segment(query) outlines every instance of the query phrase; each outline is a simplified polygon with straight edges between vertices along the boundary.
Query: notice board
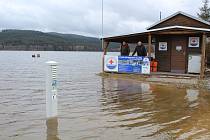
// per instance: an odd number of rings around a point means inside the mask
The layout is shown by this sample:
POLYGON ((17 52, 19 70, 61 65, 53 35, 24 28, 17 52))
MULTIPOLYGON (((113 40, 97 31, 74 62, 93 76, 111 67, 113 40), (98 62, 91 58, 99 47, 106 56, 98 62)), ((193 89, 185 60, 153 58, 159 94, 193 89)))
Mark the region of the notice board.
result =
POLYGON ((125 73, 133 73, 146 74, 150 74, 150 61, 148 57, 134 56, 115 56, 105 55, 104 64, 104 71, 110 72, 125 73))

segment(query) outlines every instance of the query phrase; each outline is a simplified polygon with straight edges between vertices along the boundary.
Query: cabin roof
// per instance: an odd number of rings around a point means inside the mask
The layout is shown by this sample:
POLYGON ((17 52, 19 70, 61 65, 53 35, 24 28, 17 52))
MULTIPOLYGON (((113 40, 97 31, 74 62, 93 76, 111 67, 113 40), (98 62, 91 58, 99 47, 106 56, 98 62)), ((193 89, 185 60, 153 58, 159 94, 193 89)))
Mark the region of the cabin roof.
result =
POLYGON ((158 25, 176 16, 180 14, 181 15, 183 15, 190 18, 205 24, 210 26, 210 23, 197 17, 191 15, 181 11, 179 11, 170 16, 162 20, 157 22, 150 26, 146 28, 148 30, 156 26, 157 25, 158 25))
POLYGON ((210 32, 210 29, 204 28, 191 27, 185 26, 171 26, 167 27, 159 28, 155 29, 147 30, 147 32, 151 32, 164 30, 171 29, 185 29, 190 30, 201 31, 210 32))

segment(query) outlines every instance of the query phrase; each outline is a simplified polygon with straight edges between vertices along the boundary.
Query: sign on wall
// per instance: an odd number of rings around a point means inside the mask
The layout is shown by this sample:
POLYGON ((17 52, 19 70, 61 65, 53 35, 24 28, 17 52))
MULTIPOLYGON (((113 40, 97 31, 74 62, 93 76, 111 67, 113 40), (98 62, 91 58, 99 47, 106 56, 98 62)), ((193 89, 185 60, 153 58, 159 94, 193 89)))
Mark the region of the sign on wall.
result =
POLYGON ((104 64, 105 66, 104 67, 104 71, 113 72, 118 72, 118 56, 113 56, 105 55, 105 57, 104 62, 105 60, 104 64))
POLYGON ((189 37, 189 42, 188 47, 192 47, 195 48, 199 47, 200 38, 198 37, 189 37))
POLYGON ((167 51, 167 42, 159 42, 159 51, 167 51))
POLYGON ((105 57, 104 70, 108 72, 112 72, 127 73, 135 73, 146 74, 150 74, 150 62, 149 58, 145 57, 133 56, 108 56, 106 55, 105 57))
POLYGON ((182 46, 176 46, 176 51, 178 51, 178 52, 182 51, 182 46))

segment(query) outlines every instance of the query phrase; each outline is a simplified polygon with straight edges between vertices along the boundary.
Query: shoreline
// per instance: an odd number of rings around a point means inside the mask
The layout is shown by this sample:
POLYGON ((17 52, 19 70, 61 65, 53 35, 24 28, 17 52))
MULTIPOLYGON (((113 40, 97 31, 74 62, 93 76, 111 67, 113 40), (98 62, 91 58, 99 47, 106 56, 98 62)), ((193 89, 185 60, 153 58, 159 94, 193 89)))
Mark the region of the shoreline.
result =
POLYGON ((144 82, 159 85, 165 86, 163 85, 171 86, 175 87, 179 89, 186 88, 197 89, 202 90, 206 90, 210 91, 210 80, 207 79, 201 80, 198 78, 178 78, 164 77, 160 77, 152 75, 153 76, 149 75, 129 74, 124 74, 114 73, 100 72, 102 73, 98 73, 97 75, 102 77, 105 78, 121 79, 126 80, 134 80, 138 82, 144 82))

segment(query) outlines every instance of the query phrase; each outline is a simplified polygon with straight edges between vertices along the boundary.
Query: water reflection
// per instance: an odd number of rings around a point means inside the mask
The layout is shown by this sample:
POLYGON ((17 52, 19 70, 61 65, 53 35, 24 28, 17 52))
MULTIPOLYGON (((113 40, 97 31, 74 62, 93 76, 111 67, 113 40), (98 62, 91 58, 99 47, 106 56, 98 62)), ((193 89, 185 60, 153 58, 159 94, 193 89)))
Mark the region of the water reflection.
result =
POLYGON ((142 138, 167 139, 175 138, 180 139, 192 138, 196 138, 202 134, 202 136, 209 137, 210 135, 210 126, 205 124, 210 122, 209 115, 210 113, 209 108, 210 96, 207 92, 202 92, 202 96, 199 90, 189 89, 177 89, 176 87, 166 86, 159 86, 146 83, 143 83, 130 80, 103 78, 102 81, 102 88, 103 92, 101 102, 103 106, 103 111, 109 112, 113 115, 115 115, 114 120, 110 121, 111 125, 115 128, 123 128, 128 129, 142 138))
POLYGON ((56 118, 53 118, 46 120, 47 132, 47 138, 45 139, 50 140, 60 140, 58 136, 58 119, 56 118))
POLYGON ((189 102, 190 106, 189 104, 190 107, 194 107, 198 106, 198 100, 197 102, 199 95, 199 90, 187 89, 186 91, 187 93, 185 97, 185 99, 189 102))

